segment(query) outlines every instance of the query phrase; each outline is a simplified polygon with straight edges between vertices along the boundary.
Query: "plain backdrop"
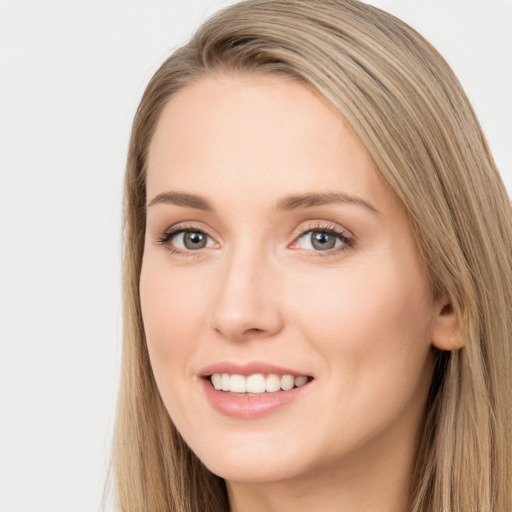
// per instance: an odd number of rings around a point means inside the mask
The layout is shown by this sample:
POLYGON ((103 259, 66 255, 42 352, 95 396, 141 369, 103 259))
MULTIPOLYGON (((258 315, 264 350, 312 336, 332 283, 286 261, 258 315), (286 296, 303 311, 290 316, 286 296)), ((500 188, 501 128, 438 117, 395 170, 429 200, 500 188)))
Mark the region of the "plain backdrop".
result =
MULTIPOLYGON (((0 512, 98 512, 112 430, 121 356, 120 220, 123 171, 131 120, 146 83, 161 62, 175 48, 185 42, 200 22, 231 0, 0 0, 0 512)), ((372 0, 372 4, 392 12, 414 26, 440 50, 460 78, 478 114, 508 188, 512 190, 512 153, 511 146, 512 92, 511 47, 512 0, 372 0)))

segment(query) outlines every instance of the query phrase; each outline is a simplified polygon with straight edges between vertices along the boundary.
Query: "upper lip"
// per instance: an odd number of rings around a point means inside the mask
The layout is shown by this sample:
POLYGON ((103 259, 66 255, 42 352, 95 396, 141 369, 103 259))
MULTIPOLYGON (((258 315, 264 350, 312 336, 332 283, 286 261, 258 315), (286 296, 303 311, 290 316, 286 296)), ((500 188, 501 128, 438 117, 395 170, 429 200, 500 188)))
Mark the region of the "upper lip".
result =
POLYGON ((257 361, 238 362, 224 361, 220 361, 209 365, 201 369, 199 373, 199 377, 207 377, 215 373, 221 373, 236 374, 246 376, 260 373, 261 374, 291 375, 295 377, 304 376, 310 376, 310 374, 277 365, 272 363, 257 361))

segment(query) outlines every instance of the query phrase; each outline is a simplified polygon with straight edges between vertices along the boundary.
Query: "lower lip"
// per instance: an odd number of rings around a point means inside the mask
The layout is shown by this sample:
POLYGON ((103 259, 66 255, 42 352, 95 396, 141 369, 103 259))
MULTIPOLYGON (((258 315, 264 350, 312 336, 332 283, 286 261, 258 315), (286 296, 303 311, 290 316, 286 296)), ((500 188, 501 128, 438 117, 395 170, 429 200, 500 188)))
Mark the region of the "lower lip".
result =
POLYGON ((239 396, 218 390, 213 387, 209 379, 202 378, 202 381, 206 395, 213 408, 222 414, 231 417, 241 419, 254 419, 262 417, 274 412, 297 399, 310 387, 311 381, 301 386, 288 391, 268 392, 252 396, 244 395, 239 396))

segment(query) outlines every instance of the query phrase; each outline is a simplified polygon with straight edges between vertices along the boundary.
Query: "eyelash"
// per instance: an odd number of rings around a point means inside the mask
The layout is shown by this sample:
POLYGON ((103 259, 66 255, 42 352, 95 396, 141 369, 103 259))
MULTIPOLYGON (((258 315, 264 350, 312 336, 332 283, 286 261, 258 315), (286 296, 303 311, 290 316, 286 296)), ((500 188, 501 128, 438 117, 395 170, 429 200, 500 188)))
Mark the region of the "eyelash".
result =
POLYGON ((170 244, 171 239, 175 236, 181 233, 186 232, 190 232, 199 233, 204 235, 209 236, 205 231, 196 227, 192 225, 184 224, 179 224, 181 225, 174 226, 170 228, 160 237, 155 241, 161 245, 166 246, 167 250, 172 254, 177 254, 181 256, 194 258, 200 256, 199 250, 194 251, 192 250, 185 251, 178 249, 173 248, 170 244))
POLYGON ((331 249, 320 251, 310 250, 306 250, 306 255, 313 258, 334 256, 343 252, 353 247, 355 243, 355 239, 345 231, 339 228, 334 225, 318 223, 311 225, 306 228, 301 228, 294 232, 294 243, 306 234, 314 232, 325 233, 340 239, 343 242, 341 246, 331 249))
MULTIPOLYGON (((333 225, 317 223, 306 228, 298 229, 294 234, 294 244, 303 236, 311 232, 319 232, 328 234, 334 236, 342 241, 343 245, 335 248, 322 251, 306 250, 306 255, 313 258, 333 256, 354 247, 355 239, 345 231, 340 229, 333 225)), ((176 254, 186 257, 199 257, 200 250, 184 250, 173 248, 170 243, 171 239, 177 235, 186 232, 190 232, 199 233, 205 236, 210 237, 204 230, 200 229, 195 226, 186 224, 180 224, 169 229, 160 237, 156 239, 157 244, 166 246, 168 251, 172 254, 176 254)))

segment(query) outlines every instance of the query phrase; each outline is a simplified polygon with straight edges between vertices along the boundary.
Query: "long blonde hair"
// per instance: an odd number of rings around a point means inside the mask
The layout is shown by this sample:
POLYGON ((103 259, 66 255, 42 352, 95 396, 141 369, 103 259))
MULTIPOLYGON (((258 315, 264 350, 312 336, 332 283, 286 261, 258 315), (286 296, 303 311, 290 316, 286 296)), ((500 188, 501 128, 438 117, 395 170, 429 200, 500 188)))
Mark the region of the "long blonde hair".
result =
POLYGON ((118 505, 123 512, 219 512, 229 509, 224 481, 207 470, 186 445, 171 422, 157 390, 147 352, 141 315, 138 284, 142 261, 145 226, 145 176, 148 147, 163 105, 180 89, 205 76, 220 73, 276 73, 295 78, 320 93, 351 124, 406 209, 435 292, 450 299, 457 315, 465 347, 453 352, 439 352, 421 432, 418 437, 415 471, 411 479, 411 511, 416 512, 509 512, 512 508, 512 373, 511 369, 512 295, 512 214, 510 202, 476 117, 456 77, 438 52, 409 26, 389 14, 354 0, 248 0, 227 8, 205 23, 190 41, 166 60, 148 84, 134 120, 127 165, 125 188, 124 335, 121 385, 113 447, 112 470, 118 505))

